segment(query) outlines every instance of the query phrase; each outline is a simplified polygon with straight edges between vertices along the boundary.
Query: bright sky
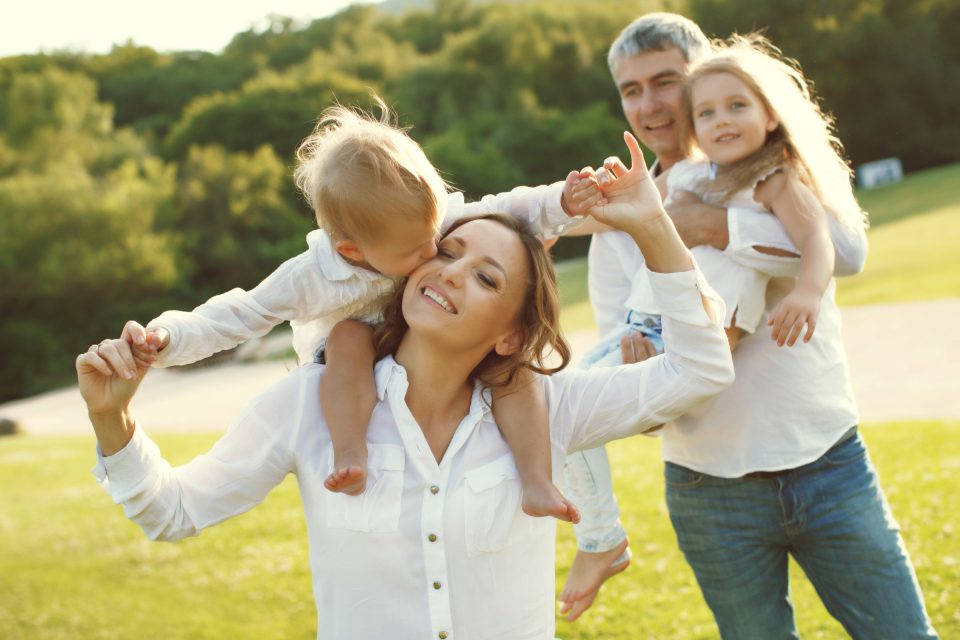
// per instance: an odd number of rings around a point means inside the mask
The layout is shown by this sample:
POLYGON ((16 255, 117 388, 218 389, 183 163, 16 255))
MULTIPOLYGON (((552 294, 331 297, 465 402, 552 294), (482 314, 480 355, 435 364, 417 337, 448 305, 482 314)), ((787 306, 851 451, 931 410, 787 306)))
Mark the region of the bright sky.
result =
POLYGON ((247 30, 252 26, 263 30, 268 14, 277 14, 305 22, 332 14, 359 0, 233 0, 226 2, 207 0, 168 0, 145 2, 141 0, 8 0, 0 11, 0 56, 68 49, 96 53, 107 53, 114 44, 122 44, 131 38, 137 45, 146 45, 160 51, 197 50, 220 51, 236 33, 247 30))

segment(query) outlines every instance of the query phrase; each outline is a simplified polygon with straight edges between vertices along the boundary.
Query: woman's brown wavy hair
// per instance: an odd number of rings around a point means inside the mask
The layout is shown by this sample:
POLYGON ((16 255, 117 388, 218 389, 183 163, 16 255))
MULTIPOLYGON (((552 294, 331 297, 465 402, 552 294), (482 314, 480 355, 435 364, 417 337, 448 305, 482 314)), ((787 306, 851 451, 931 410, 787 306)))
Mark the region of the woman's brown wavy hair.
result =
MULTIPOLYGON (((506 386, 512 383, 520 370, 525 368, 537 373, 548 375, 558 372, 568 365, 571 357, 569 346, 561 334, 559 324, 559 301, 558 288, 552 262, 542 244, 525 223, 506 215, 491 213, 464 218, 454 223, 443 237, 463 225, 476 220, 491 220, 515 232, 526 249, 528 269, 530 274, 523 302, 516 320, 523 333, 523 347, 511 356, 502 356, 491 350, 471 373, 472 378, 480 380, 488 387, 506 386), (559 362, 551 366, 548 360, 555 361, 559 356, 559 362)), ((383 320, 376 329, 374 341, 378 360, 395 353, 408 327, 402 313, 402 299, 407 280, 403 279, 398 285, 395 293, 385 306, 383 320)))

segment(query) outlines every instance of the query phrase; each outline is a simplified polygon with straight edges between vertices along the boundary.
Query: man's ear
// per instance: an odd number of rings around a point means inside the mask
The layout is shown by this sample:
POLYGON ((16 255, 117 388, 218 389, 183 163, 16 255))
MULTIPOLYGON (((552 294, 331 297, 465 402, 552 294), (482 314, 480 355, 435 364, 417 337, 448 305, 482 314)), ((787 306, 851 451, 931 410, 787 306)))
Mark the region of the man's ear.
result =
POLYGON ((349 261, 361 263, 364 262, 364 255, 362 251, 354 241, 347 239, 343 239, 335 242, 334 246, 336 251, 343 257, 349 261))
POLYGON ((496 353, 501 356, 510 356, 520 351, 523 347, 525 341, 523 331, 517 329, 501 337, 496 343, 494 348, 496 353))

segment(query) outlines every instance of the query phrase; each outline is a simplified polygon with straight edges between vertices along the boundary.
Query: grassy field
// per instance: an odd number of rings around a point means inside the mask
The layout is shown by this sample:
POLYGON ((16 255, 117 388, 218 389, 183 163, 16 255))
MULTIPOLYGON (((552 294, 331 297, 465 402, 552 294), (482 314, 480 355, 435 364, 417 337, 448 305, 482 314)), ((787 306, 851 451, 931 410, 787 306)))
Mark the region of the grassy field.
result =
MULTIPOLYGON (((316 628, 309 572, 305 528, 297 490, 291 478, 269 496, 263 505, 196 538, 174 544, 149 542, 96 485, 89 471, 94 459, 92 438, 14 438, 0 439, 0 628, 4 639, 106 638, 237 639, 312 638, 316 628)), ((630 571, 611 581, 592 610, 576 624, 560 623, 559 636, 566 639, 713 638, 717 633, 690 572, 678 552, 665 510, 659 454, 654 441, 636 438, 610 446, 618 495, 636 556, 630 571)), ((960 422, 882 424, 863 430, 924 587, 929 611, 942 637, 960 637, 960 534, 955 528, 955 515, 960 509, 960 451, 953 445, 960 437, 960 422)), ((793 589, 798 621, 803 638, 843 638, 839 626, 828 616, 806 580, 795 569, 793 589)), ((181 463, 210 447, 215 435, 164 435, 156 438, 170 461, 181 463)), ((558 540, 557 585, 561 585, 575 548, 570 528, 563 526, 558 540)))
MULTIPOLYGON (((865 270, 857 277, 839 279, 837 298, 840 306, 938 299, 960 297, 960 217, 960 163, 908 175, 903 182, 857 193, 862 205, 870 214, 871 228, 868 232, 870 251, 865 270)), ((594 323, 587 295, 585 258, 563 262, 557 268, 564 307, 561 322, 566 332, 592 328, 594 323)))

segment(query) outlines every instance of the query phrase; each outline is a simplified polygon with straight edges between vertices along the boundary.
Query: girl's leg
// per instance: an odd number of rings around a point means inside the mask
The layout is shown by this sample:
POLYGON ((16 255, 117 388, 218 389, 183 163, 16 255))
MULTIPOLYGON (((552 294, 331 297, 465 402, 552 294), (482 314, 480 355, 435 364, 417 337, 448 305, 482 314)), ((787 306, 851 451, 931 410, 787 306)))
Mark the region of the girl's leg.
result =
MULTIPOLYGON (((626 534, 619 520, 619 510, 613 491, 609 462, 605 449, 601 448, 577 452, 569 456, 564 467, 565 484, 571 498, 581 508, 582 522, 574 529, 578 544, 578 550, 560 595, 561 611, 572 622, 591 606, 604 581, 629 567, 630 555, 626 534)), ((624 323, 621 327, 605 336, 580 364, 584 367, 623 365, 621 340, 638 332, 649 340, 657 352, 662 352, 659 317, 631 313, 631 318, 636 317, 636 322, 624 323)))
POLYGON ((630 558, 626 534, 619 520, 619 509, 614 495, 608 458, 605 449, 601 447, 572 453, 567 459, 564 469, 567 490, 575 503, 582 505, 581 523, 574 528, 578 546, 578 550, 560 595, 561 611, 572 622, 591 606, 602 584, 609 578, 627 568, 630 558))
POLYGON ((493 387, 493 411, 495 419, 516 460, 522 487, 522 507, 524 512, 532 516, 553 516, 561 520, 579 522, 579 513, 574 505, 564 497, 552 482, 551 461, 551 447, 546 400, 540 386, 536 383, 532 372, 522 368, 515 382, 505 387, 493 387))
POLYGON ((334 470, 323 484, 330 491, 356 495, 365 491, 367 457, 366 434, 372 412, 376 403, 376 390, 374 372, 373 328, 359 321, 345 320, 335 326, 325 345, 326 368, 320 384, 320 396, 322 409, 328 425, 334 452, 334 470))

